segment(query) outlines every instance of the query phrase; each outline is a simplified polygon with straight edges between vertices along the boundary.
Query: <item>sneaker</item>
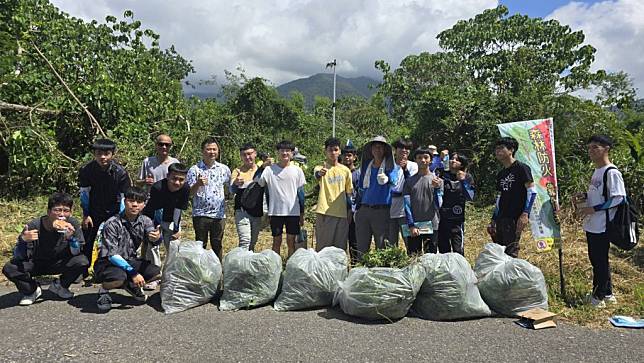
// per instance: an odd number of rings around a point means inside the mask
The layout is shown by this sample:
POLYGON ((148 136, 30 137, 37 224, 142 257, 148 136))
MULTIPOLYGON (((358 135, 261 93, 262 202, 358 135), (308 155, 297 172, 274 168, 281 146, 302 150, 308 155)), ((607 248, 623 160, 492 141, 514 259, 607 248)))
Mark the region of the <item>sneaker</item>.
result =
POLYGON ((158 286, 158 281, 151 281, 153 282, 146 283, 143 288, 144 290, 151 291, 156 290, 156 289, 158 286))
POLYGON ((617 304, 617 300, 615 296, 613 295, 607 295, 603 300, 606 304, 610 304, 612 305, 617 304))
POLYGON ((67 288, 63 287, 60 283, 59 279, 55 279, 49 286, 48 290, 53 293, 59 297, 63 299, 69 299, 73 298, 74 294, 67 288))
POLYGON ((125 283, 124 290, 130 294, 134 299, 141 302, 145 302, 147 299, 147 295, 146 295, 141 287, 132 287, 129 283, 125 283))
POLYGON ((99 296, 97 300, 97 307, 100 312, 107 312, 111 309, 112 305, 112 299, 108 291, 104 292, 99 292, 99 296))
POLYGON ((605 304, 604 300, 598 299, 593 295, 589 293, 586 297, 586 303, 597 309, 601 309, 606 307, 606 302, 605 304))
POLYGON ((42 291, 39 285, 37 288, 32 294, 27 295, 23 295, 22 299, 20 300, 19 305, 23 306, 27 306, 32 304, 42 295, 42 291))

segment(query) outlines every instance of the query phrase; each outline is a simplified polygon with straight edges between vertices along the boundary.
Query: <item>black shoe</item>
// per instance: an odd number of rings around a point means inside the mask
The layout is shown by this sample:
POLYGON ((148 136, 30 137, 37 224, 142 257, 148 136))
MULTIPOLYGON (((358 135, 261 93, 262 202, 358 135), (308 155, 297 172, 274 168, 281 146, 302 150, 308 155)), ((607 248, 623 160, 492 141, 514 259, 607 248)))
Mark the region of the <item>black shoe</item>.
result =
POLYGON ((146 295, 141 287, 134 287, 132 286, 128 283, 126 283, 125 287, 124 285, 124 290, 130 294, 134 299, 141 302, 145 302, 147 299, 147 295, 146 295))
POLYGON ((107 312, 111 309, 112 305, 112 300, 110 295, 108 291, 103 293, 99 293, 99 296, 97 300, 97 307, 100 313, 101 312, 107 312))

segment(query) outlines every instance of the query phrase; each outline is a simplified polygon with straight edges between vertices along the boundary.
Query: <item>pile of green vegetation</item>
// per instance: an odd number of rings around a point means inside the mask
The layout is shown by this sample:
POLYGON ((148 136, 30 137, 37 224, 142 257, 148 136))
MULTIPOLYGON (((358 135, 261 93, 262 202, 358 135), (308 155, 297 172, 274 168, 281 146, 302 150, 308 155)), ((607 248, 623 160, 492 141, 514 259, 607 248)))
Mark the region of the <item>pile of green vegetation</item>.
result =
POLYGON ((364 254, 358 265, 364 267, 382 267, 403 268, 409 265, 412 259, 408 256, 405 250, 399 247, 391 247, 389 248, 372 250, 364 254))

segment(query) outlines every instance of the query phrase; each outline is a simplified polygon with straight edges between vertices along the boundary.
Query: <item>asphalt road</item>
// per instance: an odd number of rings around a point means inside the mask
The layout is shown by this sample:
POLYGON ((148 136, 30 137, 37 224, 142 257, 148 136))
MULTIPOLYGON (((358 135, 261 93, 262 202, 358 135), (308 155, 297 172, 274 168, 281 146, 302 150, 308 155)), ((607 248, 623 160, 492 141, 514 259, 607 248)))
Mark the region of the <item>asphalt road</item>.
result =
POLYGON ((125 293, 113 293, 115 307, 108 314, 98 314, 95 305, 97 288, 71 287, 77 296, 69 301, 54 300, 51 294, 44 290, 43 299, 28 307, 17 306, 20 296, 13 288, 1 286, 0 294, 0 362, 47 361, 128 361, 211 361, 260 362, 281 361, 330 362, 340 361, 363 362, 441 361, 478 362, 642 362, 644 358, 644 330, 609 329, 593 330, 561 322, 557 328, 535 331, 524 329, 513 323, 515 319, 495 318, 455 322, 434 322, 408 317, 392 323, 367 323, 348 317, 337 309, 323 309, 298 312, 275 312, 269 307, 233 312, 220 312, 213 303, 184 312, 167 316, 161 311, 159 293, 153 293, 146 304, 137 306, 125 293))

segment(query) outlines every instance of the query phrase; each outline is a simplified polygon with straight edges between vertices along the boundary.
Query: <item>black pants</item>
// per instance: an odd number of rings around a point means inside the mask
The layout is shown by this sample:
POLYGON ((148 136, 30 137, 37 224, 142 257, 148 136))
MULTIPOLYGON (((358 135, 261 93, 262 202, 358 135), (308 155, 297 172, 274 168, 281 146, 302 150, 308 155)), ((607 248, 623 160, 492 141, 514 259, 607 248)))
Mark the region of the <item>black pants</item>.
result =
POLYGON ((438 249, 441 254, 452 252, 458 253, 464 256, 463 238, 464 226, 463 222, 457 221, 450 221, 442 218, 439 225, 438 236, 438 249))
MULTIPOLYGON (((124 270, 114 265, 106 258, 102 258, 97 260, 94 266, 95 278, 96 282, 107 282, 122 281, 131 284, 132 282, 124 270)), ((133 270, 142 275, 146 282, 152 280, 160 275, 161 272, 159 267, 153 264, 153 262, 141 259, 132 258, 126 261, 135 269, 133 270)))
MULTIPOLYGON (((100 225, 108 219, 107 217, 99 217, 91 216, 93 224, 93 226, 87 229, 83 229, 83 235, 85 243, 84 242, 82 253, 87 259, 91 263, 93 249, 100 225)), ((88 272, 89 264, 83 273, 84 278, 88 276, 88 272)))
POLYGON ((610 245, 610 243, 605 233, 598 234, 594 233, 586 232, 588 248, 588 254, 593 270, 593 288, 592 293, 594 297, 600 300, 609 295, 612 295, 612 286, 608 254, 610 245))
POLYGON ((195 239, 202 242, 205 249, 209 238, 211 247, 221 261, 222 259, 222 243, 225 225, 225 219, 220 219, 201 216, 193 217, 193 227, 195 231, 195 239))
POLYGON ((356 235, 355 226, 355 222, 352 217, 350 224, 349 223, 348 241, 349 253, 351 261, 352 266, 353 265, 357 264, 358 260, 358 251, 356 235))
POLYGON ((424 234, 414 237, 407 237, 407 253, 409 256, 423 252, 424 253, 437 253, 437 246, 438 236, 436 232, 432 234, 424 234))
POLYGON ((509 218, 499 218, 496 222, 496 233, 495 242, 501 245, 506 247, 505 252, 508 255, 517 258, 519 253, 520 248, 519 243, 521 235, 521 232, 518 232, 516 228, 517 223, 517 219, 509 218))
POLYGON ((83 254, 74 256, 70 255, 58 260, 42 261, 44 260, 34 260, 22 261, 13 259, 4 265, 2 272, 8 279, 15 284, 19 292, 25 295, 31 294, 37 289, 38 283, 32 278, 36 276, 60 274, 60 282, 63 287, 67 288, 89 267, 89 262, 83 254))

